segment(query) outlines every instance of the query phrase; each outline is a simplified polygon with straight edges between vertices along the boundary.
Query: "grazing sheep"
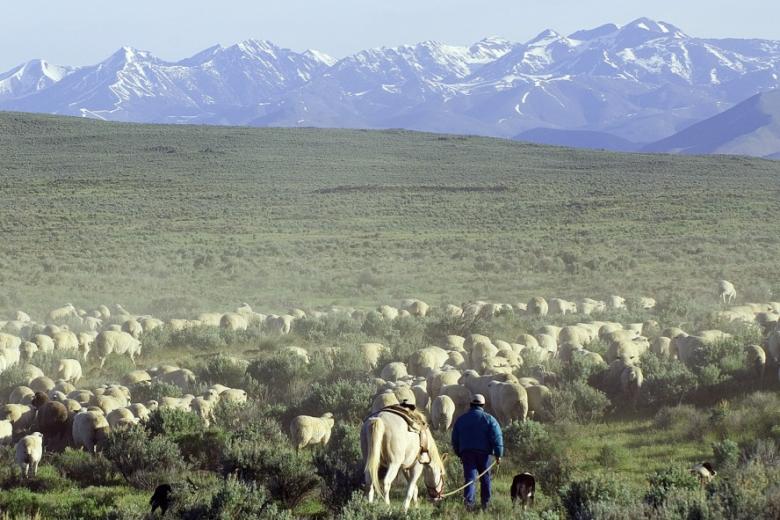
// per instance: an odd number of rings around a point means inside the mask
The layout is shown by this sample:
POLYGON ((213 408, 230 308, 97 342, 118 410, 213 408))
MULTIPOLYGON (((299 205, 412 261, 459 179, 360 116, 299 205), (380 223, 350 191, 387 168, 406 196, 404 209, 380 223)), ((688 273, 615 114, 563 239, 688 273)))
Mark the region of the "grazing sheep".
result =
POLYGON ((377 367, 380 357, 387 349, 383 344, 377 343, 362 343, 359 347, 368 369, 373 370, 377 367))
POLYGON ((326 413, 320 417, 314 417, 302 415, 295 417, 292 422, 290 428, 290 432, 291 440, 297 452, 309 445, 313 445, 320 444, 326 446, 330 438, 332 429, 335 423, 332 413, 326 413))
POLYGON ((451 428, 455 415, 456 407, 454 401, 448 395, 441 395, 432 400, 431 407, 431 425, 433 429, 441 431, 446 431, 451 428))
POLYGON ((197 379, 194 373, 190 369, 179 368, 177 370, 163 374, 158 377, 159 381, 177 386, 183 391, 188 392, 195 386, 197 379))
POLYGON ((97 447, 100 441, 107 436, 110 427, 106 416, 102 413, 95 411, 89 411, 85 410, 77 413, 73 418, 72 431, 73 443, 76 448, 82 448, 87 451, 93 453, 97 451, 97 447))
POLYGON ((718 288, 719 296, 720 300, 724 303, 731 303, 736 297, 736 290, 733 284, 726 280, 720 280, 718 283, 718 288))
POLYGON ((12 391, 8 398, 8 402, 12 404, 20 404, 29 405, 34 397, 35 391, 27 386, 16 386, 12 391))
POLYGON ((543 298, 538 296, 532 298, 527 305, 527 312, 530 314, 542 317, 548 315, 549 307, 547 301, 543 298))
POLYGON ((75 359, 61 359, 58 366, 57 373, 57 378, 64 381, 76 384, 82 376, 82 368, 80 362, 75 359))
POLYGON ((143 328, 139 322, 135 319, 128 319, 121 324, 121 330, 131 335, 134 339, 139 339, 143 332, 143 328))
POLYGON ((13 423, 9 420, 0 420, 0 446, 12 444, 13 432, 13 423))
POLYGON ((54 349, 54 341, 51 336, 44 334, 37 334, 32 338, 32 342, 37 345, 40 351, 45 352, 52 352, 54 349))
POLYGON ((79 342, 76 334, 67 330, 54 333, 52 337, 54 344, 54 349, 64 351, 75 350, 79 350, 79 342))
POLYGON ((497 420, 503 426, 508 425, 511 421, 516 420, 525 421, 529 409, 528 400, 528 396, 525 388, 518 383, 507 383, 496 381, 490 381, 487 386, 490 396, 490 405, 494 412, 497 420))
POLYGON ((106 419, 111 430, 111 431, 115 431, 131 425, 137 424, 138 420, 135 416, 132 411, 127 408, 116 408, 106 415, 106 419))
POLYGON ((746 356, 746 368, 759 380, 763 379, 765 371, 767 359, 766 353, 762 347, 758 345, 749 345, 745 348, 746 356))
POLYGON ((135 362, 135 356, 141 353, 141 343, 126 332, 118 331, 102 331, 96 338, 93 344, 95 354, 100 363, 100 367, 103 368, 105 361, 109 354, 114 353, 121 355, 127 353, 133 362, 135 362))
POLYGON ((43 452, 43 434, 39 432, 35 432, 22 438, 17 442, 15 460, 20 469, 22 479, 26 479, 30 477, 36 477, 38 468, 43 452))
POLYGON ((29 405, 17 404, 7 404, 0 407, 0 420, 7 420, 12 424, 14 433, 18 433, 29 430, 32 426, 36 416, 36 409, 29 405))
POLYGON ((399 404, 399 401, 395 393, 392 389, 388 389, 375 396, 372 402, 371 413, 376 413, 386 407, 399 404))

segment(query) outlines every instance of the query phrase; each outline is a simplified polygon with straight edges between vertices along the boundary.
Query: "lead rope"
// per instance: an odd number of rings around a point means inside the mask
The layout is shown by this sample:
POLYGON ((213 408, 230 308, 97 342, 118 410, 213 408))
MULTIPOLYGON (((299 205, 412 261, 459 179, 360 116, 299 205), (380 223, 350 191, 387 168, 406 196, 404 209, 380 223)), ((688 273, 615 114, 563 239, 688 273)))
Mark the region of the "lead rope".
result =
POLYGON ((452 491, 442 495, 441 498, 443 499, 458 493, 470 485, 475 482, 490 471, 496 464, 495 460, 486 470, 479 474, 478 474, 476 478, 468 482, 462 486, 452 491))

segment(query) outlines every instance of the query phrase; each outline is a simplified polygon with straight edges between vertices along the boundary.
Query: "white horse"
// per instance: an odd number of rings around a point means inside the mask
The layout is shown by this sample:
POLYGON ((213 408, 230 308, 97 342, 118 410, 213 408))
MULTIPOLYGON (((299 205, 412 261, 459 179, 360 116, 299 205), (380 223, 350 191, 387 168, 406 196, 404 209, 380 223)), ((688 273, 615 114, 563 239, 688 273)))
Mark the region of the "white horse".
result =
POLYGON ((417 504, 418 487, 416 482, 423 474, 429 500, 438 501, 442 499, 446 474, 444 465, 446 454, 441 457, 429 428, 425 427, 422 435, 427 435, 427 453, 422 453, 419 433, 410 431, 406 421, 400 416, 388 411, 381 411, 366 419, 361 430, 361 447, 364 463, 365 482, 368 489, 368 501, 373 502, 375 492, 383 496, 385 503, 389 504, 390 488, 399 471, 403 470, 408 486, 403 506, 405 513, 413 500, 417 504), (386 472, 380 488, 379 467, 386 468, 386 472))

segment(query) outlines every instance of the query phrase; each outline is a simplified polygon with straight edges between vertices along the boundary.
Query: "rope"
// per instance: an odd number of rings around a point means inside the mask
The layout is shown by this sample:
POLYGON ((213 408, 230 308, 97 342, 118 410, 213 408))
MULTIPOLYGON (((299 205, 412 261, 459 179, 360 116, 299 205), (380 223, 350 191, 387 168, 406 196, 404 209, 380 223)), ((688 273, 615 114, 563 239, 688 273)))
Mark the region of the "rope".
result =
POLYGON ((486 470, 479 474, 478 474, 476 478, 468 482, 462 486, 452 491, 442 495, 441 498, 443 499, 458 493, 470 485, 478 480, 487 473, 496 465, 495 460, 486 470))

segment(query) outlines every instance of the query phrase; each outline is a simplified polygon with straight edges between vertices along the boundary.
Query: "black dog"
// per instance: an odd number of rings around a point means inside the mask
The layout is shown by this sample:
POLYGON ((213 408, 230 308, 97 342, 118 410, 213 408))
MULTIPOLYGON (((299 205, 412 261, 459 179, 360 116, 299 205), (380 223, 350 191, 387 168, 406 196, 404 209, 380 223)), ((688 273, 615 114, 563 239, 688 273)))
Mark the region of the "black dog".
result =
POLYGON ((529 506, 533 507, 535 490, 535 477, 529 473, 525 472, 514 477, 511 487, 511 499, 514 506, 518 499, 520 500, 524 509, 529 506))
POLYGON ((158 507, 161 511, 162 516, 164 516, 171 504, 171 499, 172 487, 168 484, 160 484, 155 490, 149 502, 152 508, 151 513, 153 516, 158 507))

